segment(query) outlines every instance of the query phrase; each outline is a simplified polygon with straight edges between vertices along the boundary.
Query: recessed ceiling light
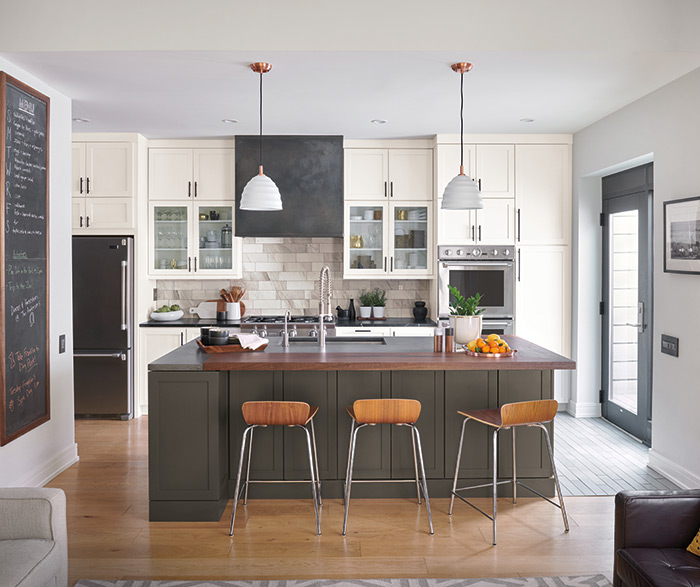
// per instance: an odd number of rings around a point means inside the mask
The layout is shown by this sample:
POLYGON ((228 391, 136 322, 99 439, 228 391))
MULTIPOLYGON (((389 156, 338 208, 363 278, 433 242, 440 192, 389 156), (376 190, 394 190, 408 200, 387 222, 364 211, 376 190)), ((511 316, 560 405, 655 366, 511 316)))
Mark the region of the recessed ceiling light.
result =
POLYGON ((234 124, 240 122, 236 119, 232 119, 226 118, 221 120, 222 123, 230 124, 234 124))
POLYGON ((521 118, 519 122, 530 123, 534 122, 534 120, 533 118, 529 118, 525 117, 527 118, 521 118))
POLYGON ((76 118, 72 118, 72 121, 78 123, 86 123, 90 122, 90 119, 78 117, 74 117, 76 118))
POLYGON ((383 124, 387 123, 387 120, 381 119, 373 119, 372 118, 371 123, 376 124, 383 124))

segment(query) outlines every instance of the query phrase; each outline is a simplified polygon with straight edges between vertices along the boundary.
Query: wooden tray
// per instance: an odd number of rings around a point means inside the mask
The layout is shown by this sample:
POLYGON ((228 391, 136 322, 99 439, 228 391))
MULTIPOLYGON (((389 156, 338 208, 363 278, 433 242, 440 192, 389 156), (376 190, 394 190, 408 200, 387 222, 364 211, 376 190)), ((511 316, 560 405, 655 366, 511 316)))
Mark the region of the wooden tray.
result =
POLYGON ((497 358, 503 358, 510 357, 514 356, 517 350, 511 350, 505 353, 476 353, 468 350, 466 346, 463 346, 466 355, 474 357, 497 358))
POLYGON ((357 320, 362 321, 384 321, 388 319, 385 317, 358 317, 357 320))
POLYGON ((236 343, 225 345, 206 345, 202 343, 200 338, 197 338, 196 341, 199 347, 206 353, 220 353, 243 352, 249 352, 264 351, 268 345, 267 343, 255 349, 243 348, 240 343, 236 343))

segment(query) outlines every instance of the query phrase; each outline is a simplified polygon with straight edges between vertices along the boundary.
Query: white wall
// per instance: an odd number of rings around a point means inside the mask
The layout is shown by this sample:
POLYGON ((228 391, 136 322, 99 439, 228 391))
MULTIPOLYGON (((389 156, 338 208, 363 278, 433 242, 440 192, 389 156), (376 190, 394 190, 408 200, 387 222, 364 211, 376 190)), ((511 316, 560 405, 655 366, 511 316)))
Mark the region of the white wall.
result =
POLYGON ((50 198, 49 219, 50 223, 49 242, 50 259, 49 272, 50 399, 51 420, 0 448, 0 486, 40 486, 77 460, 77 447, 74 441, 73 382, 72 347, 71 220, 71 196, 70 185, 71 163, 71 103, 69 99, 0 57, 0 69, 46 95, 50 98, 50 143, 49 182, 50 198), (58 354, 58 334, 66 334, 66 353, 58 354))
POLYGON ((700 68, 584 129, 574 135, 574 196, 576 245, 574 272, 574 321, 579 324, 573 338, 577 372, 573 393, 574 404, 584 406, 596 402, 600 383, 600 322, 597 305, 601 294, 600 266, 601 254, 601 232, 597 225, 597 215, 601 208, 599 176, 654 159, 654 310, 652 440, 649 464, 684 486, 700 488, 700 460, 696 451, 700 443, 700 370, 698 334, 700 330, 700 276, 663 273, 663 201, 700 195, 700 68), (662 333, 680 337, 680 357, 674 358, 660 353, 660 337, 662 333))

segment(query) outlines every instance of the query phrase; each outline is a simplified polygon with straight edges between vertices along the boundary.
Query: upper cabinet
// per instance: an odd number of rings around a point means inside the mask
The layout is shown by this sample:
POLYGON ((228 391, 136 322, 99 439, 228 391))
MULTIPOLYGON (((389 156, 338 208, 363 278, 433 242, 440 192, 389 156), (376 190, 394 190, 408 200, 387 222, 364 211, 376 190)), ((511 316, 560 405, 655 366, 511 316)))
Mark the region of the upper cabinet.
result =
POLYGON ((80 142, 73 143, 72 154, 72 196, 77 197, 131 197, 135 194, 134 165, 134 151, 133 144, 129 142, 80 142))
POLYGON ((505 144, 496 144, 492 145, 476 145, 476 170, 474 179, 478 182, 484 198, 513 198, 515 194, 514 182, 515 176, 514 145, 505 144))
POLYGON ((569 144, 531 144, 516 146, 517 169, 516 174, 516 239, 518 244, 551 245, 570 245, 571 234, 571 149, 569 144))
POLYGON ((226 148, 149 148, 149 200, 185 200, 199 198, 209 201, 234 201, 234 150, 226 148))
POLYGON ((371 201, 424 201, 433 199, 433 149, 400 149, 346 148, 344 156, 345 190, 344 200, 371 201))
POLYGON ((131 233, 135 230, 134 211, 134 201, 137 190, 136 171, 137 142, 100 140, 95 142, 81 141, 72 143, 72 226, 74 234, 98 234, 131 233))

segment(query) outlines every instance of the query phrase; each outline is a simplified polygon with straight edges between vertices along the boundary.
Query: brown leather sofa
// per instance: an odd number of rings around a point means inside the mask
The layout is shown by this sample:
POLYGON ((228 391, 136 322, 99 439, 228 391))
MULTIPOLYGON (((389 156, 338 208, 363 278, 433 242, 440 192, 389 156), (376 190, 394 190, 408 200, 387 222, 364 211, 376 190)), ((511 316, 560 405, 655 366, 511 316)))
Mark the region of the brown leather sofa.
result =
POLYGON ((647 587, 652 586, 675 587, 700 587, 700 557, 685 550, 700 528, 700 490, 685 491, 647 492, 619 492, 615 498, 615 549, 613 587, 647 587))

